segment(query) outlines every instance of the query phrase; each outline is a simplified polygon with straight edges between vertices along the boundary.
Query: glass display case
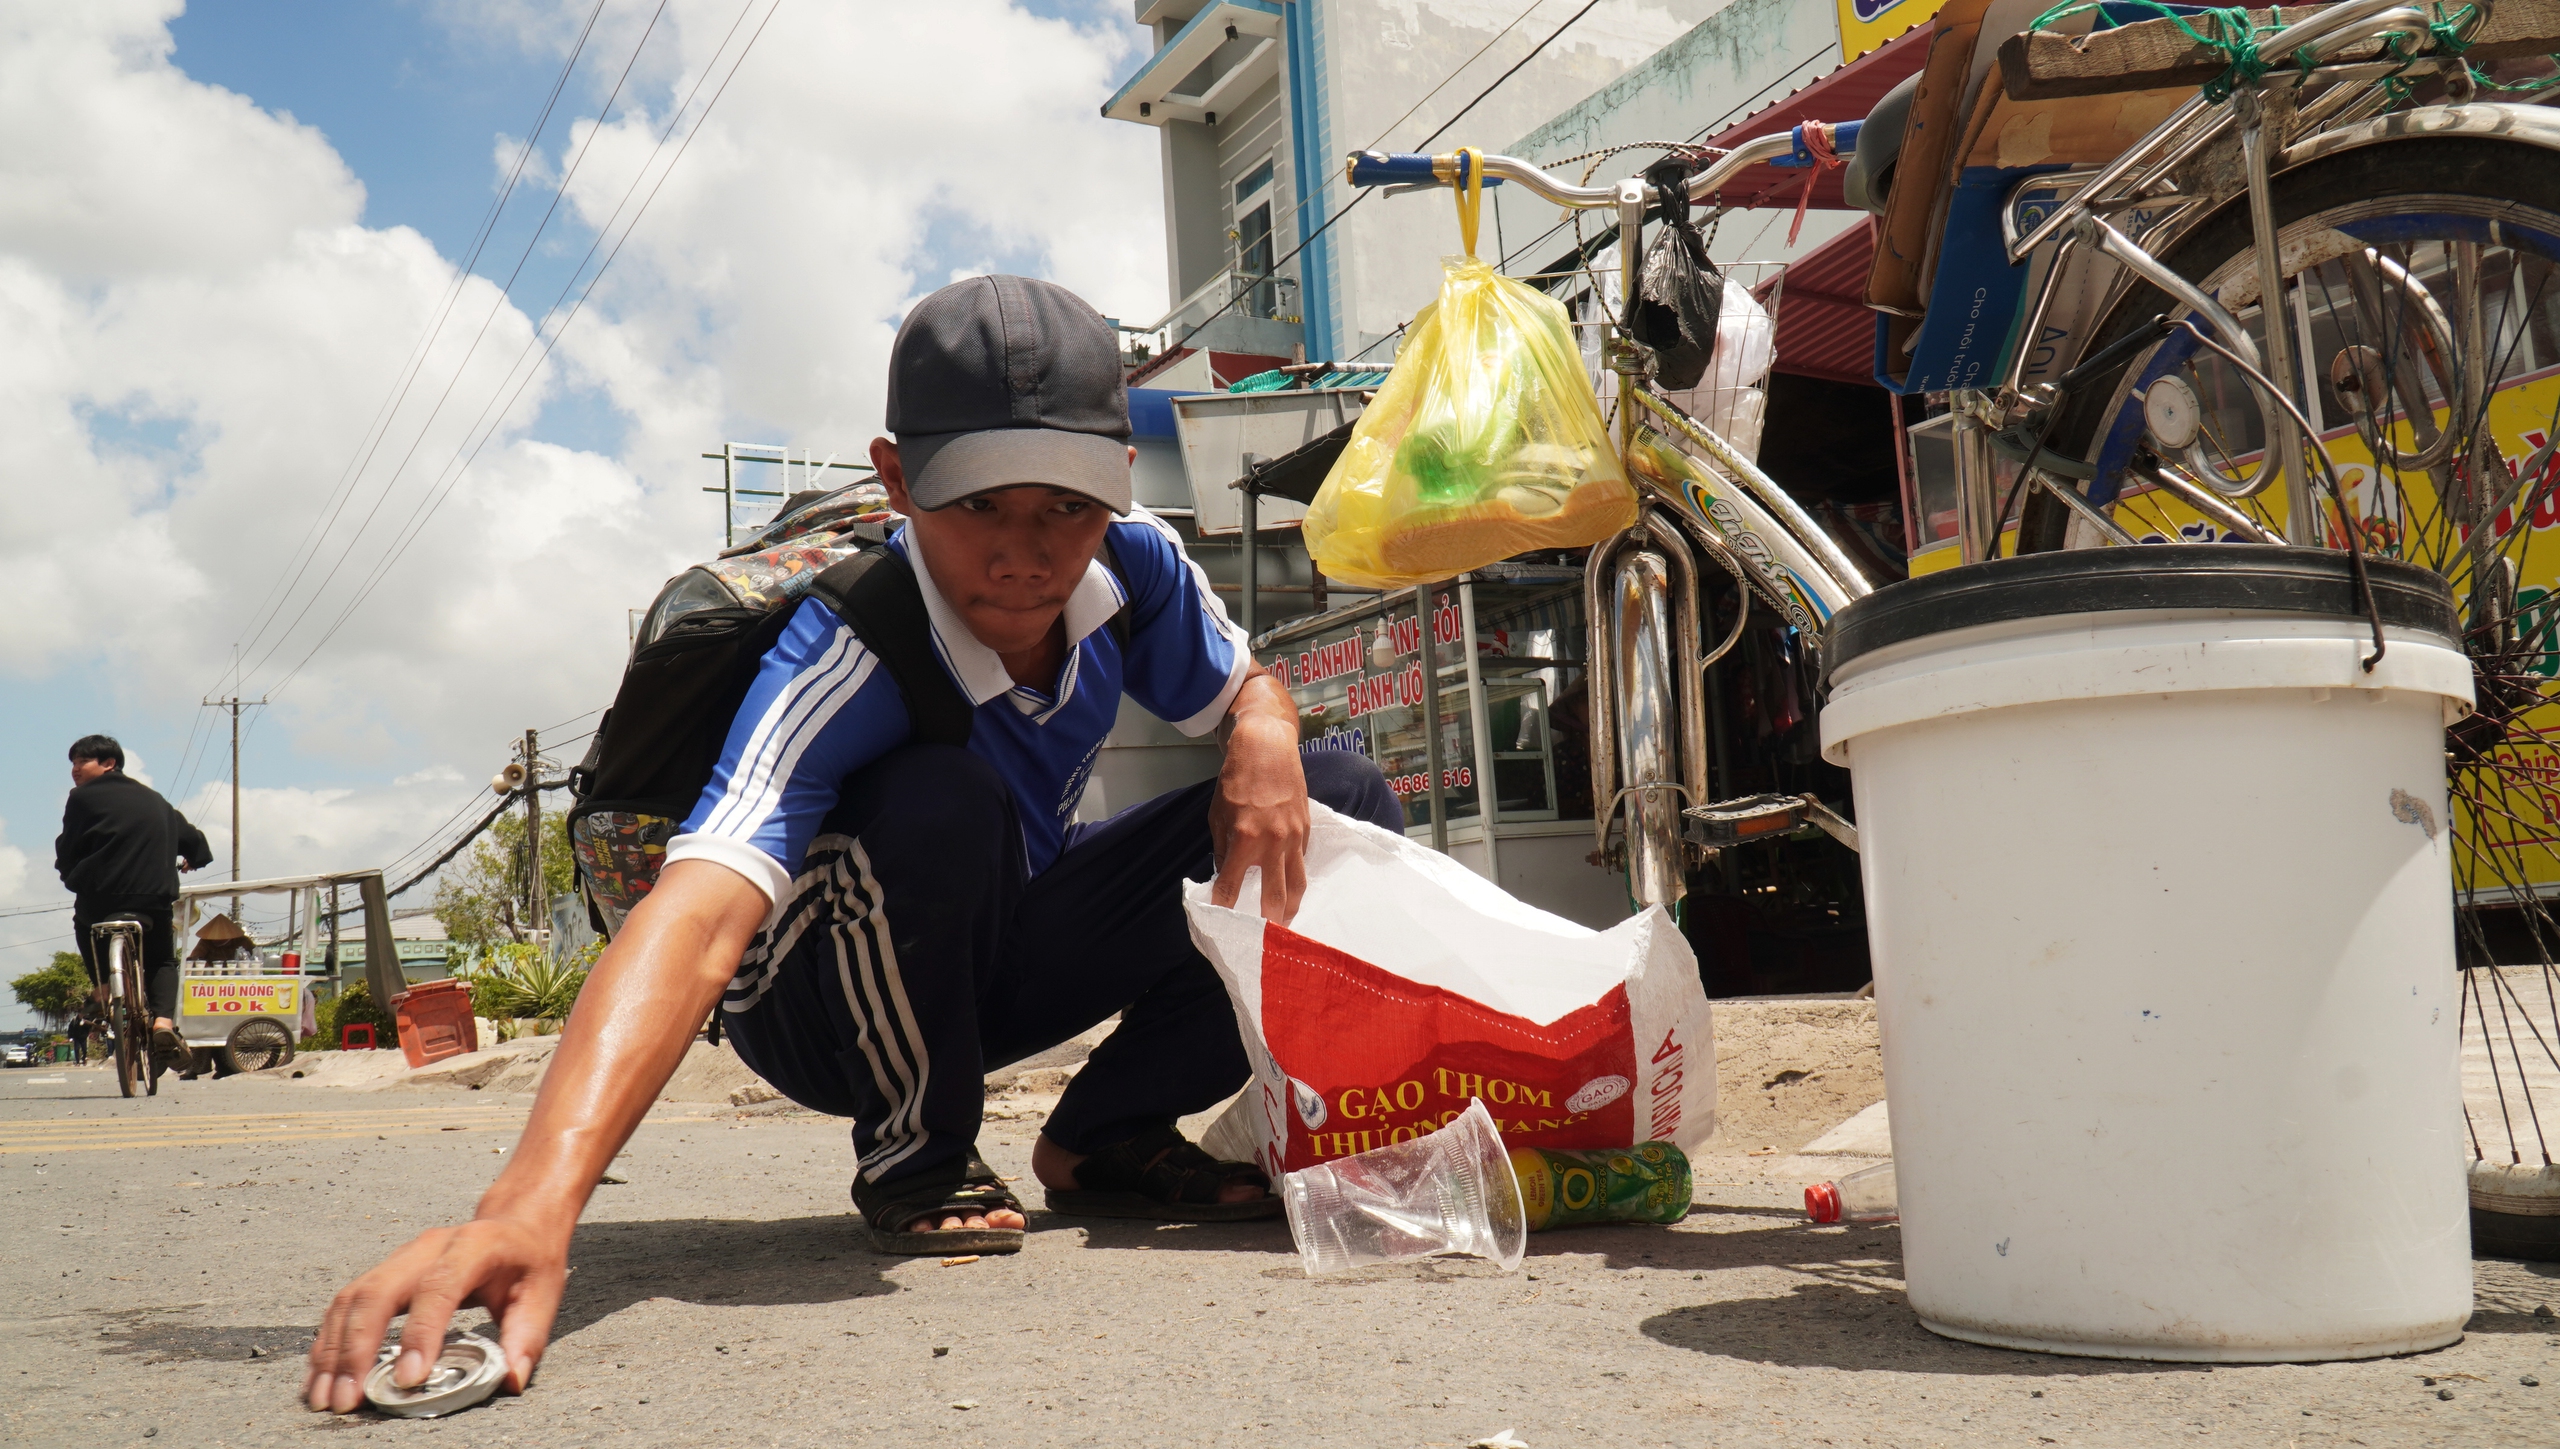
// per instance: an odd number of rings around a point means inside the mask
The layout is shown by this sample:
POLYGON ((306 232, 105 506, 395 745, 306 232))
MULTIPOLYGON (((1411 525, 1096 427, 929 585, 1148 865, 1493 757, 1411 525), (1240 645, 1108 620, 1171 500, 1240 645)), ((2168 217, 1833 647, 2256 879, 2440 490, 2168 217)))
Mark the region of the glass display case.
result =
POLYGON ((1443 850, 1532 902, 1591 924, 1606 924, 1624 915, 1623 896, 1607 873, 1587 864, 1592 804, 1586 739, 1583 584, 1579 566, 1503 563, 1421 591, 1406 588, 1282 625, 1256 640, 1257 660, 1290 689, 1299 709, 1304 747, 1352 751, 1375 761, 1403 805, 1408 835, 1443 850), (1423 650, 1425 612, 1432 647, 1423 650))

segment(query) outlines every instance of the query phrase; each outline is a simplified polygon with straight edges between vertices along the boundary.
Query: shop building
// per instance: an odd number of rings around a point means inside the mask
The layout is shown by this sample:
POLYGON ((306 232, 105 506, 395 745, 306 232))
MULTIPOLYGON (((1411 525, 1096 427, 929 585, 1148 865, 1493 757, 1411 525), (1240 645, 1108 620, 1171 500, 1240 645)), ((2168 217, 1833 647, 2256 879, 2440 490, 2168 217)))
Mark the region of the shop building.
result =
MULTIPOLYGON (((1217 580, 1241 577, 1235 483, 1272 451, 1205 443, 1200 418, 1238 408, 1199 395, 1300 358, 1335 360, 1338 368, 1265 395, 1275 409, 1302 395, 1312 438, 1361 396, 1340 366, 1388 366, 1396 328, 1433 297, 1455 232, 1445 197, 1374 195, 1350 215, 1340 161, 1387 130, 1386 150, 1412 150, 1502 71, 1482 62, 1399 125, 1388 124, 1486 42, 1423 5, 1308 0, 1271 6, 1273 30, 1185 31, 1160 4, 1158 56, 1105 109, 1163 129, 1170 266, 1205 349, 1169 334, 1132 362, 1133 397, 1160 396, 1189 499, 1173 503, 1217 580), (1292 262, 1268 237, 1303 238, 1333 216, 1336 224, 1292 262), (1212 331, 1243 312, 1297 331, 1212 331), (1204 98, 1267 95, 1265 108, 1213 109, 1204 98), (1440 47, 1436 67, 1394 41, 1415 36, 1440 47), (1366 79, 1358 108, 1338 103, 1346 75, 1366 79), (1268 195, 1286 198, 1268 228, 1251 212, 1268 195)), ((1585 606, 1578 556, 1521 557, 1430 589, 1377 595, 1326 586, 1297 544, 1295 508, 1265 500, 1255 543, 1257 657, 1298 697, 1309 747, 1357 750, 1378 762, 1405 801, 1408 830, 1538 906, 1601 927, 1629 910, 1622 878, 1597 847, 1585 735, 1585 606)), ((1811 120, 1859 120, 1919 63, 1931 0, 1740 0, 1702 6, 1640 56, 1604 51, 1578 91, 1529 65, 1427 150, 1473 142, 1533 160, 1575 181, 1634 174, 1661 151, 1587 154, 1648 141, 1724 146, 1811 120)), ((1901 577, 1914 542, 1903 406, 1873 379, 1874 315, 1863 303, 1873 226, 1842 197, 1840 172, 1760 167, 1743 172, 1699 219, 1714 231, 1713 255, 1774 317, 1777 359, 1761 399, 1760 465, 1847 541, 1876 579, 1901 577)), ((1725 853, 1694 880, 1683 921, 1718 996, 1848 989, 1867 979, 1855 859, 1828 841, 1799 840, 1725 853)), ((1743 646, 1717 666, 1713 788, 1719 799, 1772 790, 1846 796, 1819 758, 1812 662, 1781 620, 1754 618, 1743 646)), ((1517 187, 1491 190, 1478 253, 1563 300, 1594 339, 1615 306, 1615 238, 1598 215, 1574 225, 1517 187)), ((1508 65, 1572 11, 1561 5, 1512 49, 1508 65)), ((1211 26, 1253 0, 1221 0, 1211 26)), ((1182 766, 1207 773, 1213 753, 1182 766)))

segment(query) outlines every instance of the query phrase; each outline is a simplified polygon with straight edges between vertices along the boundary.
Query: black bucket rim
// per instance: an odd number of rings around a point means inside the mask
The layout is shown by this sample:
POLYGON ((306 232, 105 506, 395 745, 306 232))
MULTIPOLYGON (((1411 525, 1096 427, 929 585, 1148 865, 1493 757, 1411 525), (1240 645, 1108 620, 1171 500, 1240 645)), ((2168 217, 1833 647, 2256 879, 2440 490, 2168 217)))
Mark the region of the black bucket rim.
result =
MULTIPOLYGON (((2366 618, 2348 554, 2330 549, 2252 544, 2161 544, 2036 554, 1961 566, 1888 585, 1839 609, 1823 632, 1825 683, 1854 660, 1888 647, 1958 630, 2029 618, 2139 611, 2227 610, 2242 613, 2302 615, 2361 621, 2366 618)), ((2461 648, 2462 633, 2449 581, 2422 565, 2367 555, 2363 563, 2384 628, 2432 634, 2448 647, 2461 648)))

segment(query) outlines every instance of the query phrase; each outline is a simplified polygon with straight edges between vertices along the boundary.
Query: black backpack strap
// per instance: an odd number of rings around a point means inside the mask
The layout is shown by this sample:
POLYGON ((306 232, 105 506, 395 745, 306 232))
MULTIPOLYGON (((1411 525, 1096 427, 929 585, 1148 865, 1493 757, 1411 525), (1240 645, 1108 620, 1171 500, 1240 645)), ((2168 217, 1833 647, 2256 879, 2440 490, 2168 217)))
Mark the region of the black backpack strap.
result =
POLYGON ((902 696, 917 743, 967 744, 975 708, 951 678, 933 647, 931 624, 914 571, 902 553, 877 545, 827 568, 810 584, 810 595, 826 602, 888 669, 902 696))

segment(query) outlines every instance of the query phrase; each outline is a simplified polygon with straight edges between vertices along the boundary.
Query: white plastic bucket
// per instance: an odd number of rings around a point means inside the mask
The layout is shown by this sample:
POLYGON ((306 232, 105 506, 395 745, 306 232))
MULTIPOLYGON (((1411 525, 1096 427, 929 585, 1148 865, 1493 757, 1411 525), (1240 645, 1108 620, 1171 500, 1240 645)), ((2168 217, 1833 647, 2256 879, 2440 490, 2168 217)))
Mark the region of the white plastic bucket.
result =
POLYGON ((1831 629, 1824 753, 1852 770, 1911 1304, 1933 1332, 1990 1345, 2112 1357, 2208 1361, 2318 1360, 2411 1352, 2457 1341, 2471 1308, 2443 729, 2473 701, 2448 590, 2432 572, 2369 562, 2389 648, 2371 673, 2372 630, 2342 554, 2248 546, 2179 546, 2037 556, 1944 573, 1885 589, 1843 611, 1831 629))

